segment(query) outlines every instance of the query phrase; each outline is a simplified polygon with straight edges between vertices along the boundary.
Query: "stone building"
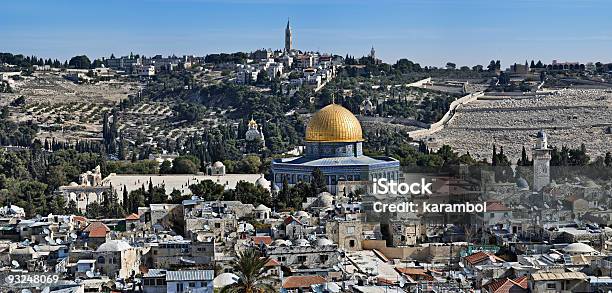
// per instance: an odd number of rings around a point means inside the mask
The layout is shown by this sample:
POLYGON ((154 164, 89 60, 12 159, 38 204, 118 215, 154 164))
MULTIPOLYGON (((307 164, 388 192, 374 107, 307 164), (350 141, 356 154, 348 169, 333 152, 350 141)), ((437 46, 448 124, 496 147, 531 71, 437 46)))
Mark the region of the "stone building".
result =
POLYGON ((206 171, 207 175, 216 176, 224 176, 226 173, 226 169, 223 163, 219 161, 216 162, 206 167, 206 171))
POLYGON ((306 128, 306 155, 299 157, 274 159, 272 162, 273 184, 281 187, 286 179, 290 187, 300 182, 310 182, 314 170, 318 168, 323 174, 329 193, 336 194, 338 182, 349 181, 367 181, 376 178, 384 178, 397 181, 400 179, 399 162, 392 157, 381 157, 373 158, 364 155, 362 149, 363 135, 360 123, 354 115, 347 109, 337 104, 332 104, 323 108, 313 115, 306 128))
POLYGON ((211 264, 214 260, 214 240, 211 238, 199 238, 201 239, 185 240, 171 240, 161 241, 157 243, 152 243, 151 248, 147 257, 148 262, 156 268, 182 267, 191 266, 195 264, 202 265, 211 264))
POLYGON ((361 221, 355 220, 334 219, 333 221, 328 221, 325 225, 326 236, 335 243, 337 243, 340 248, 348 251, 352 251, 361 250, 361 243, 363 239, 363 225, 361 221))
POLYGON ((108 241, 99 246, 93 254, 94 258, 96 261, 96 270, 103 274, 108 276, 111 278, 120 278, 124 279, 133 276, 139 272, 140 261, 142 252, 139 248, 135 248, 129 245, 126 241, 120 240, 108 240, 108 241))
MULTIPOLYGON (((100 166, 96 166, 93 170, 82 173, 79 177, 79 182, 72 182, 66 186, 60 186, 56 192, 55 191, 56 196, 63 196, 66 202, 74 201, 76 204, 79 211, 85 213, 87 205, 95 202, 99 203, 104 202, 105 194, 109 194, 112 190, 112 186, 103 186, 103 180, 100 169, 100 166)), ((121 197, 119 197, 119 201, 121 201, 121 197)))
POLYGON ((339 258, 338 245, 333 243, 331 240, 324 238, 319 238, 312 241, 304 239, 300 239, 292 241, 286 240, 276 240, 271 245, 266 248, 266 253, 268 257, 277 261, 283 265, 297 270, 314 269, 330 269, 339 262, 339 258))

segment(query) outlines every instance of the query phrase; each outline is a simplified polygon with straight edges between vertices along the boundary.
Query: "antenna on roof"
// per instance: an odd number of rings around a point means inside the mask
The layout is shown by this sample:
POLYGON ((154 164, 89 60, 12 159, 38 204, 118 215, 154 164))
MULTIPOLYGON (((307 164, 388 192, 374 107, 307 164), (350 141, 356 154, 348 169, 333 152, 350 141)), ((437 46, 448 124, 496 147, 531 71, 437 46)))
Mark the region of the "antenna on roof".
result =
POLYGON ((17 267, 18 269, 20 265, 18 264, 20 263, 15 260, 14 259, 11 263, 12 265, 16 270, 17 267))

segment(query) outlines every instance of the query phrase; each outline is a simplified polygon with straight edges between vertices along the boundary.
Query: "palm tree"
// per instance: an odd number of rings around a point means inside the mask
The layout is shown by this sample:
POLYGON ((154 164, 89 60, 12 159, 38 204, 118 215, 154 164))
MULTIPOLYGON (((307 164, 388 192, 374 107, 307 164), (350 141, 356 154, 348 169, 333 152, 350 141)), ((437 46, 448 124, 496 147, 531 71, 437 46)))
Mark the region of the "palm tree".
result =
POLYGON ((259 251, 252 248, 238 253, 238 260, 233 263, 233 271, 239 278, 236 283, 227 286, 222 289, 220 293, 271 293, 276 291, 271 284, 273 279, 272 277, 265 275, 269 268, 265 266, 270 259, 267 257, 262 257, 259 251))

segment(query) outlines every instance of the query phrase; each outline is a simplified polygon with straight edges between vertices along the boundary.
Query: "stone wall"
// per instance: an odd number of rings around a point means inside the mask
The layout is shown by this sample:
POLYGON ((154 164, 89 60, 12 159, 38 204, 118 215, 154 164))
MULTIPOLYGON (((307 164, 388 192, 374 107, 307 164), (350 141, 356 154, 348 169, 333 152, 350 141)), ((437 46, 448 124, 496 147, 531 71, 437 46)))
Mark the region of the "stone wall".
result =
POLYGON ((460 105, 466 104, 475 100, 484 95, 483 92, 469 94, 456 100, 451 103, 449 109, 445 114, 439 121, 429 125, 428 129, 422 129, 409 132, 408 133, 410 137, 415 139, 425 137, 444 129, 445 126, 453 120, 455 112, 460 105))

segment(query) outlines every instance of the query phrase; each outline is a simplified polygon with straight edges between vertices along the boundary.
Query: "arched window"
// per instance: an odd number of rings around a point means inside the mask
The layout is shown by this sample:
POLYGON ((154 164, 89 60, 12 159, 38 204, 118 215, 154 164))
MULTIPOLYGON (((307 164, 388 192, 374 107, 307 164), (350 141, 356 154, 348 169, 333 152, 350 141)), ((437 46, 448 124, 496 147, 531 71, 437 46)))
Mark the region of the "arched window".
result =
POLYGON ((99 256, 97 260, 98 263, 101 264, 105 264, 105 258, 103 256, 99 256))

